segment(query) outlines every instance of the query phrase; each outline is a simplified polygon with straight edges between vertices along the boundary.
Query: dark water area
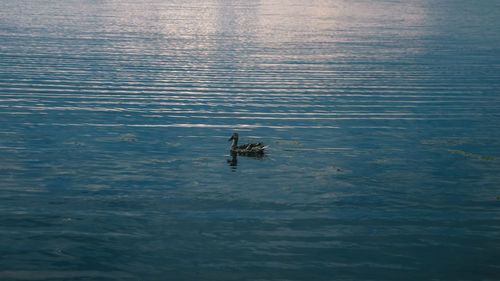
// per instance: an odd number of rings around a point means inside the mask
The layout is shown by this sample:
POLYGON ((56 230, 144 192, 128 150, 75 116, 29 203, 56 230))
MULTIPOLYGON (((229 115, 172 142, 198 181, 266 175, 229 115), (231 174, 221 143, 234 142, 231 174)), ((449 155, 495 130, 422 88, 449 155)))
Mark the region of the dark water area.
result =
POLYGON ((155 0, 141 1, 55 0, 4 0, 0 2, 0 280, 500 280, 500 13, 500 1, 325 0, 303 1, 155 0), (230 157, 228 137, 238 131, 241 141, 262 142, 269 146, 264 157, 230 157))

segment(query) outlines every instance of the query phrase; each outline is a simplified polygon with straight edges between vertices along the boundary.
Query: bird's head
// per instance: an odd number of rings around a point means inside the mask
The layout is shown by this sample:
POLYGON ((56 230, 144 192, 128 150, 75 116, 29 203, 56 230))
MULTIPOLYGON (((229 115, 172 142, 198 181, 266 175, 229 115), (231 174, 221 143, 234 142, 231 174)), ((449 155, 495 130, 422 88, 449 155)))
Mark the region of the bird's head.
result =
POLYGON ((227 140, 229 141, 234 140, 238 140, 238 133, 233 133, 232 136, 227 140))

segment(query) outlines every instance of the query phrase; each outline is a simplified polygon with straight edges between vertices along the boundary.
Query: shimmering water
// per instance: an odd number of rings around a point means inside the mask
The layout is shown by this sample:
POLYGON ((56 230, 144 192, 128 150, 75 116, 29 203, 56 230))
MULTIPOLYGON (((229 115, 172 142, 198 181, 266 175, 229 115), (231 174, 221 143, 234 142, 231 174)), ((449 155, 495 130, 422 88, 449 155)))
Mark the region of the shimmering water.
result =
POLYGON ((0 5, 0 280, 500 280, 500 2, 493 0, 476 1, 456 0, 313 0, 249 0, 123 0, 1 0, 0 5), (230 157, 227 139, 236 131, 244 141, 260 141, 270 146, 265 158, 230 157))

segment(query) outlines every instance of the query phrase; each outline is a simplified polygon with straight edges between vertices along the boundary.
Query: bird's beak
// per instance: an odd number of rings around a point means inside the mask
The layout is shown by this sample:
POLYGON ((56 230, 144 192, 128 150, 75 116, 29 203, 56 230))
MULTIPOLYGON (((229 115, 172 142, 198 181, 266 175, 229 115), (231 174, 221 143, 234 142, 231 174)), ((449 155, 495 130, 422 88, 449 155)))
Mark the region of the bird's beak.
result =
POLYGON ((232 136, 227 140, 229 141, 233 140, 233 136, 232 136))

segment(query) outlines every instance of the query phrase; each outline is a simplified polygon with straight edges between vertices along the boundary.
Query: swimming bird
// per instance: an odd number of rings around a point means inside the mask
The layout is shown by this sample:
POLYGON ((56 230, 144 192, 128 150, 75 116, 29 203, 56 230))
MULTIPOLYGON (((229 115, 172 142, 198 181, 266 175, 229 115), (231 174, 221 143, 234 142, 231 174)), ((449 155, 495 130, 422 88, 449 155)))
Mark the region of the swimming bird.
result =
POLYGON ((232 143, 230 147, 230 152, 234 154, 235 153, 240 154, 238 155, 255 156, 260 156, 264 154, 264 149, 268 147, 269 146, 265 146, 261 143, 251 143, 245 144, 238 146, 238 140, 239 136, 238 133, 233 133, 231 137, 228 141, 232 141, 232 143))

